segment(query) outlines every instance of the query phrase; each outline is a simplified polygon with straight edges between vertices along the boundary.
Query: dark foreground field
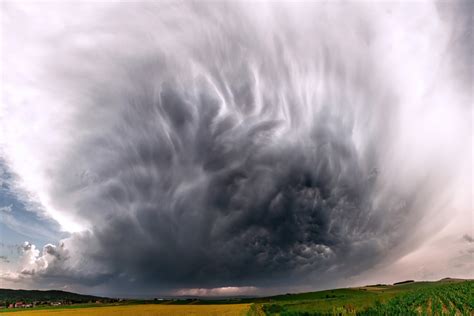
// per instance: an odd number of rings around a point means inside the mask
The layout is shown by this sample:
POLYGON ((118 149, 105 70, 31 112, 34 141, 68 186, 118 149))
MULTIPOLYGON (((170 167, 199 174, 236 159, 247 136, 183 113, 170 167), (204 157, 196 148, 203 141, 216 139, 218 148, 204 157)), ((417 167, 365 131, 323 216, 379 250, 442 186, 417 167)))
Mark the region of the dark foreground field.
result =
POLYGON ((71 315, 120 315, 124 316, 141 315, 153 315, 157 316, 166 315, 243 315, 252 316, 275 315, 285 316, 338 315, 474 315, 474 281, 470 280, 444 279, 436 282, 414 282, 392 285, 384 285, 380 284, 355 288, 338 289, 315 292, 282 295, 262 298, 215 300, 194 299, 180 300, 148 301, 131 301, 85 304, 76 304, 59 307, 46 307, 23 309, 2 309, 1 312, 13 312, 17 315, 71 315))

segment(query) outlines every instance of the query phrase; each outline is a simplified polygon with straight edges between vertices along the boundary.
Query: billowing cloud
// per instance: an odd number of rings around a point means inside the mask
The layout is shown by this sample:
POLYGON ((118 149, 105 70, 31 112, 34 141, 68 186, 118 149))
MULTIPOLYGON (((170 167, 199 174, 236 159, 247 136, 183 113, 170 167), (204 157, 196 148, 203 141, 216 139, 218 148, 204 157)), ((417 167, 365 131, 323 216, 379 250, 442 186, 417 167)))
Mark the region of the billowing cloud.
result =
POLYGON ((130 284, 149 289, 206 293, 206 289, 245 289, 329 285, 405 255, 441 227, 452 207, 453 193, 469 161, 470 118, 464 86, 451 84, 451 66, 442 64, 449 49, 452 31, 431 3, 403 5, 340 4, 197 4, 193 2, 176 4, 135 3, 99 5, 74 4, 18 7, 6 4, 8 34, 6 105, 2 111, 2 156, 18 178, 16 185, 38 203, 72 235, 57 245, 46 245, 41 251, 26 243, 18 278, 28 277, 42 284, 78 283, 119 285, 130 284), (17 30, 22 33, 29 48, 18 54, 17 30))

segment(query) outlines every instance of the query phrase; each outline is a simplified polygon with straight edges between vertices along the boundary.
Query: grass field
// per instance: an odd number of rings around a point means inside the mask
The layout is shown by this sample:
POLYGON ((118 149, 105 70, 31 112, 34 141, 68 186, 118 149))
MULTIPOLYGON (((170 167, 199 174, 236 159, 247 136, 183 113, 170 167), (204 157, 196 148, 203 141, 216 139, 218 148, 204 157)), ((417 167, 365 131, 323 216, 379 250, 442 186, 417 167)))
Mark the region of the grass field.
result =
POLYGON ((4 313, 4 315, 27 316, 78 316, 82 315, 95 316, 177 316, 185 315, 198 316, 246 316, 250 306, 249 304, 233 304, 211 305, 170 305, 148 304, 146 305, 112 306, 104 307, 92 307, 86 308, 64 309, 61 308, 45 310, 32 310, 18 311, 10 313, 4 313))

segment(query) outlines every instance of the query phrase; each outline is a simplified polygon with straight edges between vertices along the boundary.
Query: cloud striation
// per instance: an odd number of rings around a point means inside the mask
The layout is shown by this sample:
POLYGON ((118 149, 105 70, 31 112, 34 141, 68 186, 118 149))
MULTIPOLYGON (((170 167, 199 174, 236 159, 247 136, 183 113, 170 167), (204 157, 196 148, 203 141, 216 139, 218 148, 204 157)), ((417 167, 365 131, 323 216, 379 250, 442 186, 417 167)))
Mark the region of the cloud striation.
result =
MULTIPOLYGON (((463 137, 469 133, 460 91, 449 85, 430 67, 441 60, 441 52, 450 39, 449 24, 440 20, 434 4, 410 4, 410 14, 401 22, 407 8, 402 5, 339 4, 264 4, 236 3, 202 4, 187 2, 177 4, 132 3, 91 7, 71 4, 66 12, 52 6, 49 12, 68 18, 73 10, 86 18, 70 21, 69 29, 51 32, 48 28, 40 41, 56 45, 38 63, 39 105, 21 105, 25 112, 36 107, 35 128, 23 126, 20 140, 7 125, 3 156, 10 168, 19 175, 17 185, 42 202, 45 211, 67 229, 69 222, 78 226, 58 246, 47 244, 41 254, 32 244, 24 244, 25 258, 21 271, 9 277, 29 277, 43 284, 75 283, 88 285, 135 286, 145 289, 168 291, 188 288, 326 286, 408 253, 437 228, 449 196, 453 153, 464 153, 463 137), (17 158, 27 152, 39 160, 27 166, 17 158), (424 22, 420 35, 412 34, 415 22, 424 22), (454 102, 448 110, 443 101, 448 96, 454 102), (433 135, 438 128, 445 137, 433 135)), ((10 108, 5 118, 14 122, 24 120, 24 113, 10 108)))

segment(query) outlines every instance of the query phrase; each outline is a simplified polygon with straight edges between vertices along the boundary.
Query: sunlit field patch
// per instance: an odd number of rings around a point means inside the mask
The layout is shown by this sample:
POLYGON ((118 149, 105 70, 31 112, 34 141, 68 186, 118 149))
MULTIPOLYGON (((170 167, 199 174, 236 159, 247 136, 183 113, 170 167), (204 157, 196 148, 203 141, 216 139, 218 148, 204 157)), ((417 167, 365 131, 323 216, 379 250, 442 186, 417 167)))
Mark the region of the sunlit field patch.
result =
POLYGON ((65 309, 43 310, 18 311, 10 313, 5 313, 1 315, 30 316, 63 316, 77 316, 81 315, 98 316, 143 316, 147 315, 154 316, 177 316, 181 315, 200 316, 242 316, 246 315, 250 305, 246 304, 204 305, 163 305, 152 304, 148 305, 139 305, 121 306, 89 308, 85 309, 80 308, 74 309, 65 309))

